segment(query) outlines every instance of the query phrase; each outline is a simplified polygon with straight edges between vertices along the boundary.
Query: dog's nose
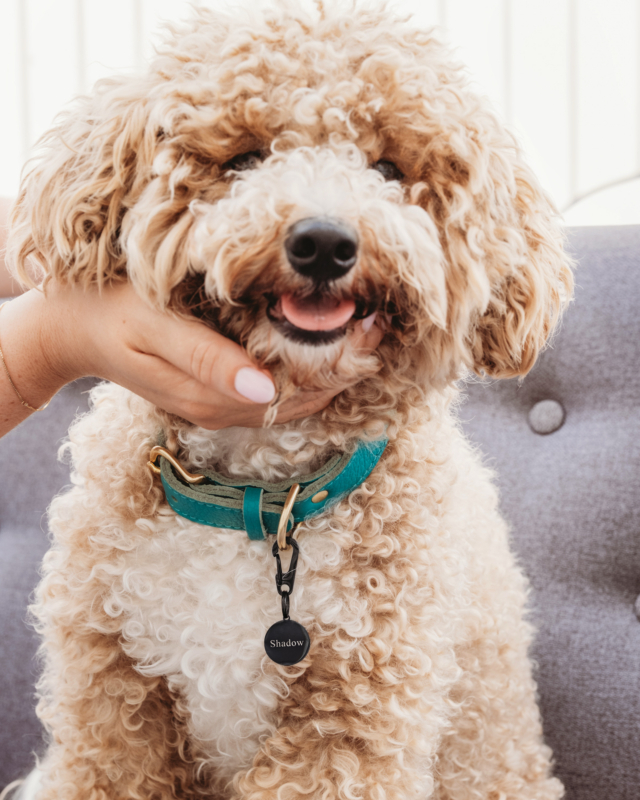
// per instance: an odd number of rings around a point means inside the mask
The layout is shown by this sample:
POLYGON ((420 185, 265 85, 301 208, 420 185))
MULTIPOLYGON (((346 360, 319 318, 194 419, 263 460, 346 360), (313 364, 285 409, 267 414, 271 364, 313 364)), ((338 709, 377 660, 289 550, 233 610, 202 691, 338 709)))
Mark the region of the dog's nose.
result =
POLYGON ((357 259, 358 239, 356 231, 346 223, 325 218, 307 218, 295 223, 290 229, 285 244, 286 255, 291 265, 298 273, 319 281, 333 280, 343 276, 353 267, 357 259))

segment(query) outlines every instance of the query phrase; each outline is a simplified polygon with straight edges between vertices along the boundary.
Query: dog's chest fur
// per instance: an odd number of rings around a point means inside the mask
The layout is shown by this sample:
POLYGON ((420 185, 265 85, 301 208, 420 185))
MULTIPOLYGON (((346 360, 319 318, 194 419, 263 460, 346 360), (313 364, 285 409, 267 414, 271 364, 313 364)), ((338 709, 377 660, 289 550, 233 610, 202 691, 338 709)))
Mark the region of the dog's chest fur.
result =
MULTIPOLYGON (((264 633, 281 615, 270 542, 251 542, 244 532, 218 529, 186 521, 162 503, 151 516, 131 514, 126 501, 119 509, 109 496, 109 486, 128 480, 121 464, 123 430, 135 430, 125 463, 148 488, 148 476, 142 473, 144 454, 157 435, 157 416, 135 397, 123 402, 123 391, 112 386, 96 389, 97 410, 79 422, 70 434, 79 487, 55 500, 50 523, 58 540, 48 559, 43 590, 61 580, 90 596, 98 627, 110 626, 140 674, 164 677, 186 709, 187 725, 199 757, 224 778, 250 766, 259 748, 282 723, 283 709, 293 702, 311 714, 333 703, 338 716, 346 703, 333 699, 326 689, 338 681, 348 700, 366 711, 388 703, 406 728, 408 763, 429 754, 450 711, 445 688, 461 676, 456 651, 472 622, 474 602, 485 602, 485 584, 495 582, 494 565, 505 563, 506 531, 495 510, 495 492, 442 403, 437 419, 395 434, 377 468, 363 486, 331 510, 305 523, 300 538, 301 554, 290 616, 308 628, 313 643, 309 657, 297 667, 279 668, 267 659, 263 646, 264 633), (69 558, 75 536, 86 542, 86 532, 72 529, 80 507, 96 516, 96 529, 85 556, 69 558), (436 674, 439 699, 420 700, 436 674), (111 481, 95 480, 90 473, 99 459, 111 481)), ((273 480, 314 470, 336 450, 335 446, 313 444, 314 436, 302 425, 291 424, 271 431, 181 432, 182 456, 187 468, 224 465, 228 473, 273 480)), ((502 577, 507 592, 514 580, 502 577)))
MULTIPOLYGON (((190 717, 189 728, 213 767, 230 775, 251 763, 260 743, 273 733, 277 724, 278 702, 289 693, 287 683, 265 656, 263 641, 267 629, 282 616, 275 584, 275 561, 271 553, 271 542, 252 542, 245 533, 192 523, 167 511, 152 522, 152 535, 126 556, 104 607, 123 617, 122 633, 124 651, 136 661, 138 670, 148 676, 167 676, 170 688, 185 699, 190 717)), ((361 624, 356 608, 346 608, 325 571, 340 564, 341 550, 327 534, 328 518, 319 532, 308 532, 302 541, 297 580, 291 603, 291 617, 311 629, 314 623, 331 627, 338 621, 355 635, 361 624)))
MULTIPOLYGON (((121 559, 104 606, 107 612, 122 619, 123 650, 136 662, 138 670, 148 676, 167 676, 170 688, 186 700, 192 733, 212 766, 229 775, 250 764, 260 744, 276 729, 278 702, 288 694, 288 683, 266 657, 263 642, 265 632, 282 615, 275 583, 275 563, 270 542, 252 542, 245 533, 192 523, 165 508, 152 520, 145 521, 150 534, 121 559)), ((330 444, 313 446, 295 426, 283 430, 233 429, 212 433, 187 427, 181 434, 182 456, 191 469, 212 465, 234 476, 273 481, 313 471, 336 451, 330 444)), ((301 536, 301 552, 290 616, 311 629, 316 624, 329 631, 339 625, 353 636, 361 635, 365 598, 344 600, 336 589, 334 573, 340 570, 343 548, 330 536, 331 526, 338 528, 355 515, 341 505, 340 521, 329 511, 301 536)))

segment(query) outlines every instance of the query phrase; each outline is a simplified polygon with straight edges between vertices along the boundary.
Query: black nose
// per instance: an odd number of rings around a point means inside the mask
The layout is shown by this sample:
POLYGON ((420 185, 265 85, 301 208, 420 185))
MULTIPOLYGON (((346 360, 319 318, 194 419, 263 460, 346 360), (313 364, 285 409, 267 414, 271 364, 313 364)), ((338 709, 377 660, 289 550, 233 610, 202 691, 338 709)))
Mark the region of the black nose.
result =
POLYGON ((355 230, 349 225, 340 221, 323 218, 307 218, 295 223, 290 229, 285 244, 285 250, 291 266, 300 274, 321 281, 336 279, 343 276, 355 265, 357 257, 358 238, 355 230))

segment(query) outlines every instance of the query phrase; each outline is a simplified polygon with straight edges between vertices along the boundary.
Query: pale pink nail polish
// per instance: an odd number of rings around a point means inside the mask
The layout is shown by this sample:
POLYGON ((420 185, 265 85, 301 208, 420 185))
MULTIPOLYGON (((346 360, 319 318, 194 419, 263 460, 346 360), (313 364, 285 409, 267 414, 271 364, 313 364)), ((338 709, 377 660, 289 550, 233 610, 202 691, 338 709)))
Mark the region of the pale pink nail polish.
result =
POLYGON ((377 310, 367 317, 362 320, 362 328, 365 333, 368 333, 375 321, 377 314, 377 310))
POLYGON ((275 387, 271 380, 265 375, 257 370, 249 367, 245 367, 240 369, 236 374, 234 385, 237 392, 244 397, 256 403, 262 404, 271 402, 275 396, 276 392, 275 387))

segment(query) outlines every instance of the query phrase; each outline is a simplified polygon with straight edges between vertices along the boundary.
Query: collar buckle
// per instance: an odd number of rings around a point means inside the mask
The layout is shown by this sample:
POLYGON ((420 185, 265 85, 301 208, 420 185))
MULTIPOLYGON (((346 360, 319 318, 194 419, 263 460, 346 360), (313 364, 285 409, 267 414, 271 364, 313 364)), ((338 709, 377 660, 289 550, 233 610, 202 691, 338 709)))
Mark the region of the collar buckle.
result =
POLYGON ((170 451, 160 445, 156 445, 151 449, 147 465, 153 473, 160 475, 161 471, 160 467, 155 463, 158 457, 164 457, 188 484, 200 484, 204 481, 206 476, 192 473, 185 470, 177 459, 173 455, 170 451))

